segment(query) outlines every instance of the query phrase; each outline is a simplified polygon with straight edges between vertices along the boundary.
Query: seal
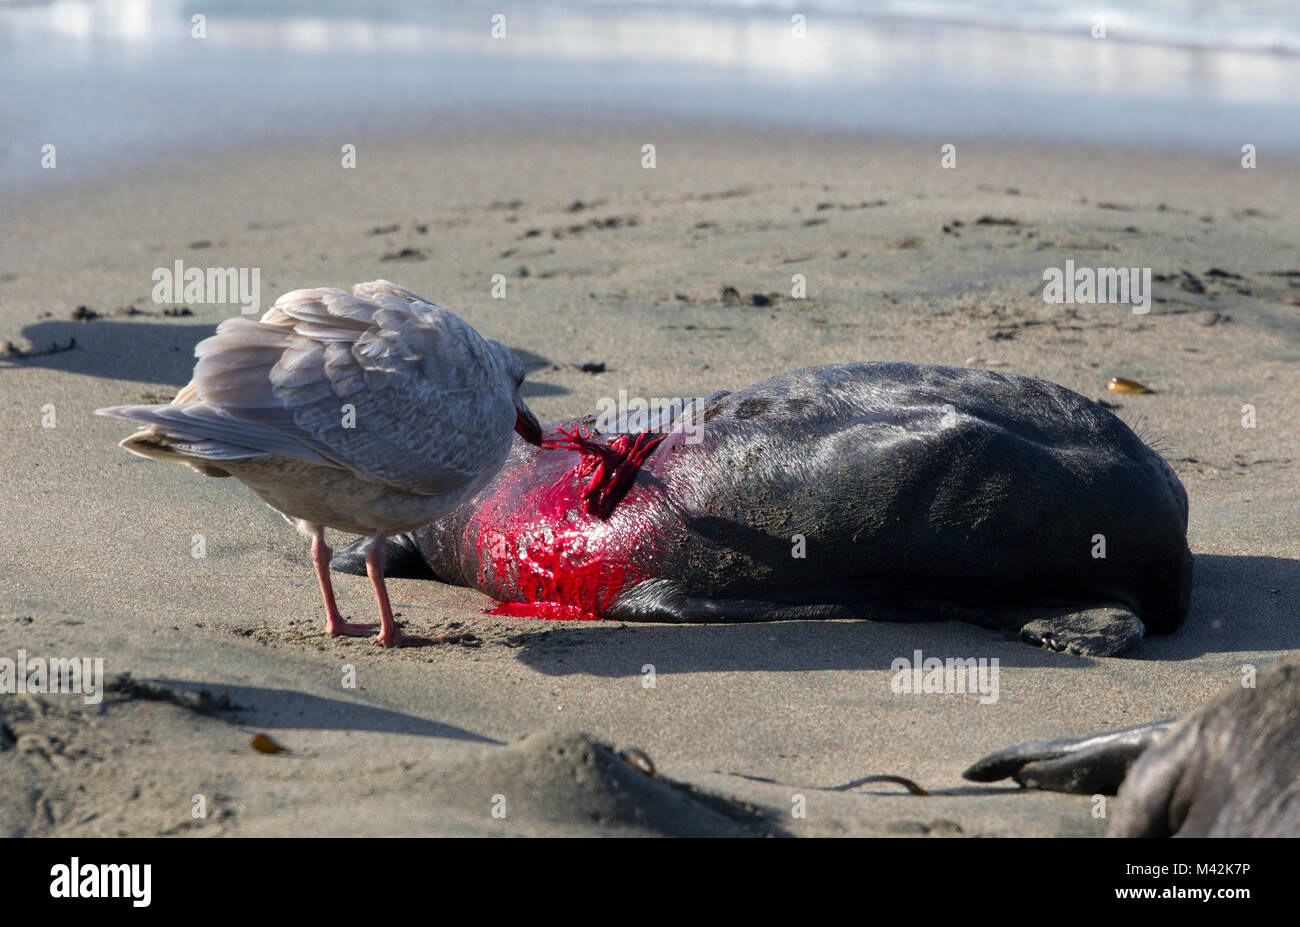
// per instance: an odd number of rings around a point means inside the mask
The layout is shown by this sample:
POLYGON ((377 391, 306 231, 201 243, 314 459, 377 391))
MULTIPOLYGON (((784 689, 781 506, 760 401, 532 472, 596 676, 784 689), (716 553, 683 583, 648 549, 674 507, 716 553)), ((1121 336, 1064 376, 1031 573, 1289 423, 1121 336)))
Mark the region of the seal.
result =
MULTIPOLYGON (((476 587, 501 603, 494 614, 646 621, 754 621, 801 618, 962 619, 1019 632, 1025 641, 1055 650, 1110 656, 1135 646, 1146 633, 1171 633, 1186 619, 1192 577, 1185 490, 1166 463, 1113 414, 1079 395, 1049 382, 991 371, 898 363, 854 363, 800 369, 617 427, 595 416, 548 425, 542 449, 516 440, 504 467, 483 491, 425 528, 390 539, 387 573, 476 587)), ((334 570, 364 573, 365 539, 334 555, 334 570)))
POLYGON ((962 774, 965 778, 986 783, 1011 776, 1024 787, 1082 794, 1118 794, 1107 836, 1159 837, 1176 836, 1300 836, 1300 692, 1300 655, 1292 654, 1261 669, 1252 688, 1233 683, 1205 707, 1180 720, 1168 719, 1091 737, 1030 743, 1010 748, 981 759, 962 774))

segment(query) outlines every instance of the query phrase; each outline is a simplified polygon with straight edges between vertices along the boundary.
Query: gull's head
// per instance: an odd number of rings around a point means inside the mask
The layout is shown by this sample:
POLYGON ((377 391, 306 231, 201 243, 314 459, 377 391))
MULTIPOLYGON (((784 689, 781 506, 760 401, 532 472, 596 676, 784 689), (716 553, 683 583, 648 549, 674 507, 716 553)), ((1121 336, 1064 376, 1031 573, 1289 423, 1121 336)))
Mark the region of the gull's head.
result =
POLYGON ((514 430, 525 440, 534 445, 541 445, 542 433, 540 423, 521 398, 521 387, 526 375, 525 368, 517 355, 502 343, 494 340, 489 340, 489 345, 500 362, 503 373, 508 380, 512 393, 512 399, 516 412, 516 421, 514 430))

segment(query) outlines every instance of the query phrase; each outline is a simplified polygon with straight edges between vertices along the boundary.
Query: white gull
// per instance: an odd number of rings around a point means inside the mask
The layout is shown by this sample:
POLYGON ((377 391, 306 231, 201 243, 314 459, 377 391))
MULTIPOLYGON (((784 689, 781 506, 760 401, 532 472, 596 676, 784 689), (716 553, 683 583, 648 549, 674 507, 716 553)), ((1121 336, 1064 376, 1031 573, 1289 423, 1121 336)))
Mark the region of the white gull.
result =
POLYGON ((194 376, 169 405, 120 405, 96 411, 149 425, 120 444, 129 451, 150 458, 181 462, 208 476, 237 478, 310 538, 312 556, 327 611, 327 631, 333 635, 365 635, 375 626, 344 622, 334 599, 329 570, 332 552, 325 542, 325 527, 375 537, 366 565, 379 605, 381 628, 376 642, 386 647, 419 641, 403 637, 392 616, 384 580, 384 535, 418 529, 479 491, 504 464, 516 432, 535 445, 541 441, 540 425, 519 396, 525 372, 516 354, 499 342, 481 337, 465 320, 403 287, 382 280, 355 285, 352 295, 334 288, 296 290, 281 296, 259 321, 231 318, 197 346, 194 376))

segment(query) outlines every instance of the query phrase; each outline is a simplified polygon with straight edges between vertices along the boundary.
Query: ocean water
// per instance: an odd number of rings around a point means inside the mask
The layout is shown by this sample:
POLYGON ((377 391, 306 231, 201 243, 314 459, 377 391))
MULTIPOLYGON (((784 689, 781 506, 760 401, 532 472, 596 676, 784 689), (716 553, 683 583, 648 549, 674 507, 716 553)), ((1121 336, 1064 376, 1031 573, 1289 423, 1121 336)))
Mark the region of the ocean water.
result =
POLYGON ((200 148, 235 147, 338 125, 353 131, 423 130, 453 112, 473 117, 531 109, 716 117, 800 129, 917 134, 954 139, 979 136, 1218 151, 1231 158, 1247 142, 1261 150, 1300 152, 1300 3, 1149 0, 1114 5, 1045 0, 1008 4, 987 0, 820 0, 779 4, 763 0, 380 0, 371 3, 312 0, 0 0, 0 189, 54 182, 61 172, 40 169, 42 147, 106 168, 200 148), (191 16, 205 16, 200 37, 191 16))

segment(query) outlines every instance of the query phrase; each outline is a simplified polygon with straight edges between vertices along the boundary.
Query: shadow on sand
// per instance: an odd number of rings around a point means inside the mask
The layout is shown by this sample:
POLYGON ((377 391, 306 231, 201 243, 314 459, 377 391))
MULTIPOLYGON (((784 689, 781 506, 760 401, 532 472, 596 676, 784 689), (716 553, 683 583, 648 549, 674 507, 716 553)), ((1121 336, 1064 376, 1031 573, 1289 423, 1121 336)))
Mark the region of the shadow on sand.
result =
MULTIPOLYGON (((759 623, 666 625, 555 623, 554 627, 520 633, 514 639, 521 661, 540 672, 552 675, 587 674, 603 677, 637 677, 648 662, 659 672, 684 673, 727 672, 795 672, 829 670, 888 670, 893 660, 920 648, 927 657, 998 658, 1002 667, 1078 668, 1092 664, 1097 659, 1047 652, 1022 643, 1015 634, 958 622, 831 620, 803 620, 759 623)), ((1300 649, 1300 562, 1291 559, 1250 556, 1198 555, 1190 615, 1182 628, 1171 635, 1149 637, 1134 651, 1114 659, 1176 661, 1193 659, 1204 654, 1241 651, 1286 651, 1300 649)))
POLYGON ((499 744, 503 742, 454 726, 397 711, 280 688, 254 687, 158 678, 147 681, 171 690, 195 694, 205 691, 218 698, 224 695, 239 709, 220 713, 229 720, 268 729, 289 728, 316 730, 359 730, 446 738, 488 744, 499 744))
MULTIPOLYGON (((195 364, 194 347, 215 332, 217 322, 192 324, 100 319, 86 322, 50 320, 26 326, 21 335, 30 345, 30 354, 22 356, 0 356, 0 372, 23 367, 37 367, 86 376, 151 384, 165 384, 179 388, 189 382, 195 364), (66 349, 75 338, 75 348, 66 349)), ((570 390, 564 387, 530 379, 523 386, 522 395, 531 398, 569 394, 570 390)), ((547 358, 526 350, 515 349, 531 376, 544 374, 552 363, 547 358)))
POLYGON ((54 344, 63 349, 73 338, 77 344, 71 350, 17 357, 0 357, 0 376, 7 370, 19 367, 37 367, 87 376, 180 387, 189 382, 194 364, 194 347, 213 332, 216 324, 170 324, 153 322, 96 320, 91 322, 45 321, 24 327, 22 334, 34 352, 44 351, 54 344))

